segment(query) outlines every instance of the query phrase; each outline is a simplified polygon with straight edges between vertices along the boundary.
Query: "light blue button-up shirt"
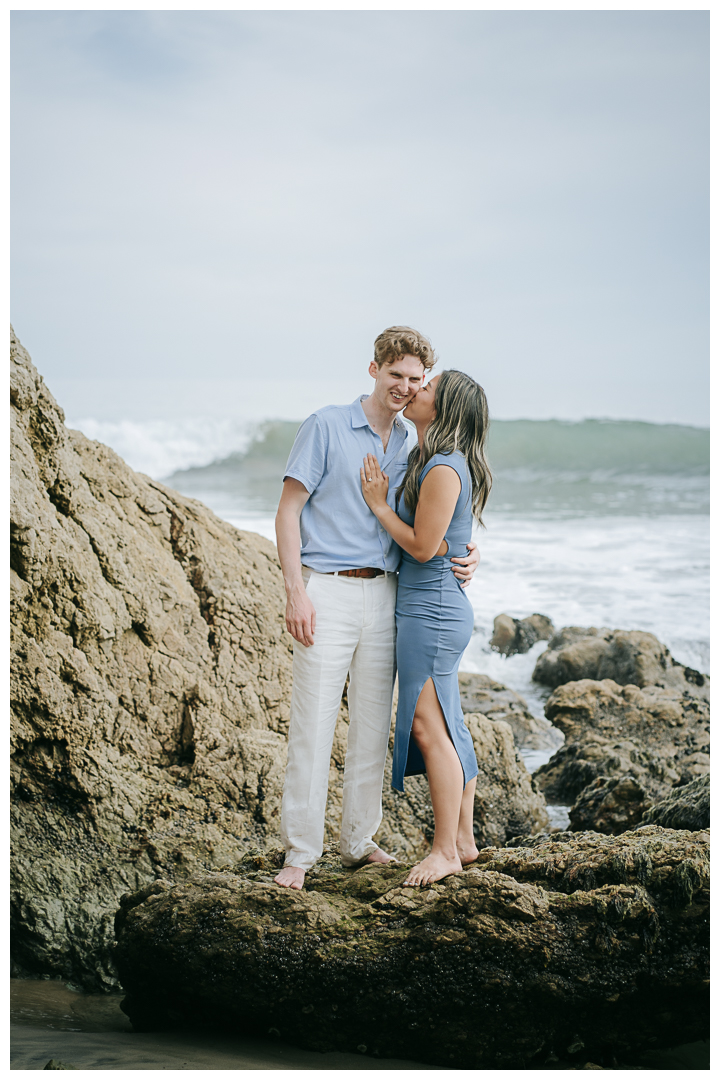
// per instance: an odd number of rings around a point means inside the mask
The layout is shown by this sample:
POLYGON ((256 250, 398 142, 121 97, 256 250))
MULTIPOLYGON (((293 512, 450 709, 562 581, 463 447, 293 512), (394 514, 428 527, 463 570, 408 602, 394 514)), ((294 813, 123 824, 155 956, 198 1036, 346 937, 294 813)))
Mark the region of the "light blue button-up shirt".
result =
POLYGON ((385 453, 380 438, 371 428, 361 405, 364 394, 349 405, 325 407, 312 414, 299 428, 283 478, 293 477, 302 484, 311 495, 301 512, 300 520, 302 564, 324 573, 354 568, 373 567, 389 571, 398 570, 401 551, 363 500, 360 471, 366 453, 374 453, 389 478, 388 504, 395 509, 395 494, 407 467, 408 429, 399 416, 395 419, 385 453))

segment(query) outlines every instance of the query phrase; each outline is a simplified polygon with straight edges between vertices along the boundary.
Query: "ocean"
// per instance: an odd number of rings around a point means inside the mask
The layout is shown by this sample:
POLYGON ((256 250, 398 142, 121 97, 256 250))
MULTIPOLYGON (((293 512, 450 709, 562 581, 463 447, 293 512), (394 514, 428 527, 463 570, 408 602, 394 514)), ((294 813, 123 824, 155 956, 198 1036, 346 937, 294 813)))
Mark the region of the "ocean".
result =
MULTIPOLYGON (((492 421, 487 450, 495 481, 485 515, 486 529, 475 529, 482 560, 468 592, 475 614, 475 633, 461 663, 462 670, 484 672, 522 693, 534 713, 541 715, 547 694, 531 680, 534 662, 546 643, 538 643, 529 654, 504 658, 489 648, 494 617, 503 612, 521 618, 537 611, 551 618, 556 627, 575 625, 651 631, 669 647, 676 660, 707 673, 709 666, 709 433, 708 429, 627 421, 591 420, 581 421, 492 421)), ((283 470, 300 420, 183 418, 156 420, 102 421, 87 419, 67 423, 114 447, 131 466, 202 502, 238 528, 256 531, 274 541, 274 516, 282 485, 283 470)))

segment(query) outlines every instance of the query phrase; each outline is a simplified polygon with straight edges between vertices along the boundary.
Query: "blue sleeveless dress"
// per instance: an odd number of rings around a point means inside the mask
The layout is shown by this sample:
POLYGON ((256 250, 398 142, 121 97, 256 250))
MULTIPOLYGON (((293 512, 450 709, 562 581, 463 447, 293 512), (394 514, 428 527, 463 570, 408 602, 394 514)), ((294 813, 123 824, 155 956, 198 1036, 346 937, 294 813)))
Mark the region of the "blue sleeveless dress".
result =
MULTIPOLYGON (((399 571, 396 613, 399 692, 394 742, 392 787, 404 792, 404 777, 426 772, 425 763, 411 731, 417 700, 428 678, 432 678, 448 729, 462 766, 465 785, 478 771, 472 738, 464 722, 459 693, 458 672, 460 660, 472 634, 474 617, 470 602, 452 571, 451 557, 466 556, 472 530, 471 482, 464 455, 457 452, 448 455, 436 454, 428 461, 421 474, 421 484, 432 468, 439 464, 451 466, 460 478, 462 487, 445 539, 448 545, 448 552, 421 564, 404 550, 399 571)), ((414 514, 409 513, 401 496, 397 513, 406 524, 414 524, 414 514)))

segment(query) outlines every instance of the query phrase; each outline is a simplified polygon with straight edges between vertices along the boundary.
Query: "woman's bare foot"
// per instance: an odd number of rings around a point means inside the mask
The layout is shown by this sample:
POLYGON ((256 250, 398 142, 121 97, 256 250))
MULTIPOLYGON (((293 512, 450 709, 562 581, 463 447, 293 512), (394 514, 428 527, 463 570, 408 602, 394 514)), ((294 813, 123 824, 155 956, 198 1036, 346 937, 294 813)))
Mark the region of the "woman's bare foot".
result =
POLYGON ((465 866, 475 861, 479 855, 479 851, 474 843, 468 844, 457 842, 457 849, 458 855, 463 866, 465 866))
POLYGON ((453 858, 448 858, 438 853, 432 853, 411 870, 403 885, 422 886, 440 880, 447 876, 461 872, 462 866, 460 859, 457 855, 453 858))
POLYGON ((292 866, 285 866, 274 879, 276 883, 282 886, 298 890, 302 890, 305 876, 305 871, 300 868, 292 866))
POLYGON ((367 858, 366 862, 371 863, 387 864, 398 861, 378 847, 379 848, 374 849, 367 858))

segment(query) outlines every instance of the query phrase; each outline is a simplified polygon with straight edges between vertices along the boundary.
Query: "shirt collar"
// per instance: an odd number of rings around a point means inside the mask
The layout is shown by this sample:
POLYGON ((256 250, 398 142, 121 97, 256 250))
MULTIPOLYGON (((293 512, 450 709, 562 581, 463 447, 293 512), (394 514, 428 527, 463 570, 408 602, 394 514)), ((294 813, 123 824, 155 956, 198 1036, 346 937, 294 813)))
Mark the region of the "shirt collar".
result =
MULTIPOLYGON (((351 419, 353 428, 359 428, 363 426, 370 426, 361 404, 369 395, 363 393, 351 403, 351 419)), ((407 438, 408 434, 408 428, 398 414, 394 421, 393 428, 401 434, 403 439, 407 438)))
POLYGON ((357 428, 370 425, 362 407, 361 402, 369 396, 366 394, 362 394, 352 402, 351 407, 352 428, 357 428))

